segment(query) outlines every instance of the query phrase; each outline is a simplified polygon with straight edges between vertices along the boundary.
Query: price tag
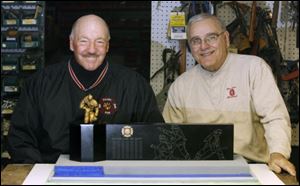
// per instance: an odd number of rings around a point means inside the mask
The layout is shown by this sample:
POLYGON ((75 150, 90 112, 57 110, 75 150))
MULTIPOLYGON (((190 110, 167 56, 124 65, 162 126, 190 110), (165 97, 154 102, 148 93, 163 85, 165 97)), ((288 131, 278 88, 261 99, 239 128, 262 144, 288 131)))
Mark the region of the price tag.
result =
POLYGON ((11 71, 16 70, 16 66, 10 65, 3 65, 2 68, 3 71, 11 71))
POLYGON ((16 25, 17 24, 17 20, 15 19, 8 19, 6 20, 5 21, 6 25, 16 25))
POLYGON ((182 40, 187 38, 186 33, 185 15, 185 13, 183 12, 171 12, 170 19, 171 38, 171 39, 182 40))
POLYGON ((22 65, 22 70, 36 70, 36 65, 22 65))
POLYGON ((35 19, 22 19, 22 24, 25 25, 36 25, 37 24, 37 20, 35 19))

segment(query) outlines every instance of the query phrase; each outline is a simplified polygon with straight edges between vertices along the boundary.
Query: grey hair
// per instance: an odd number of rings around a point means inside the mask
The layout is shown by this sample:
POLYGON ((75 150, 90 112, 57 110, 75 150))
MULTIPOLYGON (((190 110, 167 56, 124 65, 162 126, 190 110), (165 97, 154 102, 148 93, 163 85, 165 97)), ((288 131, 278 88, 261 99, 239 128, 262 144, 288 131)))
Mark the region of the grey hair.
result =
POLYGON ((222 31, 226 31, 226 26, 217 16, 205 13, 201 13, 203 14, 199 14, 194 16, 190 18, 188 22, 187 30, 188 36, 189 34, 189 30, 191 26, 193 23, 208 19, 212 19, 217 25, 219 25, 222 30, 222 31))
MULTIPOLYGON (((74 37, 75 29, 79 21, 82 17, 86 17, 84 16, 81 17, 75 21, 75 22, 72 27, 71 32, 69 36, 71 38, 73 38, 74 37)), ((110 33, 109 28, 106 22, 105 21, 105 20, 98 16, 93 14, 90 14, 97 17, 102 21, 102 22, 105 26, 107 31, 108 36, 108 40, 110 40, 110 33)), ((88 16, 90 15, 85 15, 88 16)))

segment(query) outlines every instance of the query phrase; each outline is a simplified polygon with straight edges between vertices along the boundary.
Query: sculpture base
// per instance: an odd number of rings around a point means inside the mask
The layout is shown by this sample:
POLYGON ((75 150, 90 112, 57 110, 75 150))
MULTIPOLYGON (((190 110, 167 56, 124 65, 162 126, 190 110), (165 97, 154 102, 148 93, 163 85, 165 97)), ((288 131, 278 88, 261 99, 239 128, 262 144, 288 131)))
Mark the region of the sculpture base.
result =
POLYGON ((190 125, 186 124, 182 125, 173 124, 171 125, 163 123, 141 123, 137 124, 108 124, 104 125, 96 124, 88 124, 72 125, 70 132, 70 159, 82 162, 89 162, 105 160, 233 160, 233 124, 197 124, 190 125))
POLYGON ((103 160, 107 157, 105 155, 106 153, 106 142, 106 137, 105 133, 106 129, 105 125, 89 124, 71 124, 70 129, 70 159, 75 161, 86 162, 91 162, 103 160))

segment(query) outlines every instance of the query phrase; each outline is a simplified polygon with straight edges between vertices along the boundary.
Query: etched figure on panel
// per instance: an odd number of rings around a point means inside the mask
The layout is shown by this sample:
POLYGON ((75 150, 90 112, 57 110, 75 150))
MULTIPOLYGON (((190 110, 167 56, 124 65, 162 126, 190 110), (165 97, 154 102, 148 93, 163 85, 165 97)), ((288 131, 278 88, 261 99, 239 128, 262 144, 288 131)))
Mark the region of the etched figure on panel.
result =
POLYGON ((162 132, 159 136, 159 144, 157 145, 153 145, 153 143, 150 147, 154 149, 155 156, 154 159, 178 159, 177 156, 179 156, 186 160, 190 159, 190 156, 186 149, 186 140, 187 140, 182 131, 178 126, 173 126, 172 125, 171 130, 169 130, 162 128, 157 128, 162 132))
POLYGON ((218 130, 215 130, 210 134, 203 140, 204 144, 203 148, 200 149, 196 154, 194 159, 207 159, 214 155, 215 154, 217 154, 219 160, 225 159, 224 155, 222 150, 227 147, 223 147, 223 149, 220 144, 220 137, 222 134, 222 130, 220 129, 216 129, 218 130))

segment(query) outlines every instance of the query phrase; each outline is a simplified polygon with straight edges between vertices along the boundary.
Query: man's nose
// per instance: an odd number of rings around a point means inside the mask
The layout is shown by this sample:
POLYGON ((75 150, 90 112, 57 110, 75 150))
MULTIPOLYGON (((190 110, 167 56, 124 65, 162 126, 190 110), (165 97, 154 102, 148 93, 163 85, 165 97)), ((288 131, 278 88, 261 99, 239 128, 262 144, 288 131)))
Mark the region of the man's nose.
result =
POLYGON ((96 52, 96 48, 94 43, 90 43, 88 47, 88 52, 91 53, 95 53, 96 52))
POLYGON ((210 45, 204 40, 203 40, 200 45, 200 49, 203 50, 204 50, 210 47, 210 45))

